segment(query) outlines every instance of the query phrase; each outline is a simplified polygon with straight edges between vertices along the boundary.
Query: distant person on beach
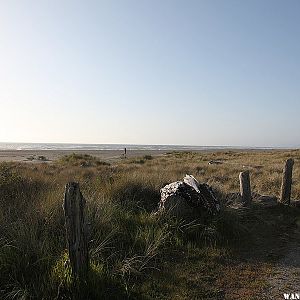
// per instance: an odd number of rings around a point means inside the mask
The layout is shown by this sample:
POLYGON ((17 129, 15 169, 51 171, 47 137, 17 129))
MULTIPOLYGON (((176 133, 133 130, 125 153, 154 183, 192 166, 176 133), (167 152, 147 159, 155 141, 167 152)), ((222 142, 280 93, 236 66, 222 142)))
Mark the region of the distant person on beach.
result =
POLYGON ((127 150, 125 146, 124 151, 124 156, 126 159, 127 150))

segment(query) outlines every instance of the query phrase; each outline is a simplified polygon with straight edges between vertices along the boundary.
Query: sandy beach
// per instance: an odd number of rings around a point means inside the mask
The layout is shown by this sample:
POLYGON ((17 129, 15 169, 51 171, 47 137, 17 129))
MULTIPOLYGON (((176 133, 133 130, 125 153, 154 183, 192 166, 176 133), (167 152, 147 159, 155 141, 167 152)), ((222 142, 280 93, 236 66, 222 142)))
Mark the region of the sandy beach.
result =
MULTIPOLYGON (((94 156, 101 160, 113 162, 123 158, 124 152, 123 150, 0 150, 0 162, 30 162, 34 163, 41 162, 37 157, 42 156, 47 159, 42 162, 46 162, 50 163, 60 158, 65 155, 68 155, 73 153, 82 154, 86 154, 94 156)), ((227 149, 217 149, 195 150, 191 151, 197 153, 201 152, 203 153, 220 152, 228 151, 249 152, 255 152, 276 151, 281 152, 285 150, 281 149, 227 149)), ((146 155, 156 156, 165 154, 173 150, 165 151, 167 150, 127 150, 127 157, 142 157, 146 155)), ((177 150, 181 152, 184 152, 184 150, 177 150)))
MULTIPOLYGON (((102 160, 109 161, 115 161, 122 158, 124 151, 118 150, 64 150, 0 150, 0 161, 13 162, 42 162, 38 158, 39 156, 43 156, 46 158, 45 162, 51 162, 56 160, 62 157, 62 156, 74 153, 83 154, 88 154, 96 157, 102 160)), ((127 157, 140 157, 146 155, 150 155, 154 156, 159 155, 166 153, 166 151, 154 150, 131 150, 127 152, 127 157)))

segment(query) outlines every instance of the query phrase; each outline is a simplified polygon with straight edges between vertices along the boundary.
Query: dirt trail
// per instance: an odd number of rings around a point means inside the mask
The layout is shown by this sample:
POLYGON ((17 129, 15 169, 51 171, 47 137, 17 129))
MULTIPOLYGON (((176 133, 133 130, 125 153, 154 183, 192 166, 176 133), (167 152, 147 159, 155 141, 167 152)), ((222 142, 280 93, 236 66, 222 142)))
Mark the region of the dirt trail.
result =
MULTIPOLYGON (((275 265, 274 272, 269 280, 270 287, 267 294, 267 299, 273 299, 275 300, 280 299, 284 299, 284 293, 292 294, 293 293, 300 293, 300 232, 299 227, 292 240, 286 249, 286 255, 275 265)), ((290 299, 294 299, 291 295, 290 299)))

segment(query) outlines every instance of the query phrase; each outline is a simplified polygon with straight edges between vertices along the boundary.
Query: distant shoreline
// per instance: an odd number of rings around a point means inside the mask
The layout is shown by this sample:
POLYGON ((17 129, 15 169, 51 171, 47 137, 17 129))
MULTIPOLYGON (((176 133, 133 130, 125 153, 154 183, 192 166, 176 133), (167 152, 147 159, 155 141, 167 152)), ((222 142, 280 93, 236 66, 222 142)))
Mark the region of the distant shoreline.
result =
MULTIPOLYGON (((46 162, 51 162, 57 160, 63 156, 74 153, 84 154, 88 154, 96 157, 102 160, 109 161, 117 161, 121 159, 124 153, 124 149, 120 150, 84 150, 80 149, 62 150, 47 150, 43 149, 37 150, 0 150, 0 162, 42 162, 37 159, 30 160, 31 157, 38 158, 38 156, 43 156, 46 158, 46 162)), ((157 156, 166 154, 166 153, 175 151, 182 152, 186 151, 195 152, 220 152, 233 151, 237 152, 268 151, 285 151, 288 149, 280 149, 276 148, 262 149, 258 148, 252 149, 227 148, 219 149, 203 149, 195 150, 197 149, 171 150, 151 150, 147 149, 137 150, 131 150, 127 148, 127 158, 137 157, 141 157, 147 155, 157 156)))
POLYGON ((86 144, 64 143, 8 143, 0 142, 0 151, 68 151, 83 151, 81 150, 90 151, 123 151, 125 147, 130 151, 199 151, 240 150, 284 150, 299 149, 300 147, 266 147, 244 146, 208 146, 186 145, 166 145, 128 144, 86 144))
MULTIPOLYGON (((124 150, 75 150, 70 150, 0 150, 0 161, 13 162, 42 162, 36 159, 32 160, 28 159, 31 157, 45 156, 46 160, 45 162, 49 162, 57 160, 63 156, 74 153, 84 154, 88 154, 96 157, 103 160, 110 161, 115 161, 121 159, 124 152, 124 150)), ((127 157, 135 157, 147 155, 161 155, 167 152, 166 151, 148 150, 127 150, 127 157)))

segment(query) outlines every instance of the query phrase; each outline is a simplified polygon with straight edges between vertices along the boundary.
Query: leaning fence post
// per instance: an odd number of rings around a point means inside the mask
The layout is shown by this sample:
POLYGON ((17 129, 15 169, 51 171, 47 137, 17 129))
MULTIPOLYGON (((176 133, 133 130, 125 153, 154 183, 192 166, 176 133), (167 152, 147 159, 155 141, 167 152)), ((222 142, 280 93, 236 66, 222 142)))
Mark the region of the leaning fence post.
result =
POLYGON ((247 205, 251 203, 252 198, 251 193, 250 176, 249 171, 244 171, 239 174, 240 186, 240 193, 242 200, 243 204, 247 205))
POLYGON ((290 158, 286 161, 285 166, 283 171, 282 184, 281 189, 281 193, 280 202, 284 204, 290 204, 291 191, 292 181, 292 169, 293 171, 294 160, 290 158))
POLYGON ((66 235, 70 262, 73 274, 77 279, 83 279, 87 274, 89 263, 88 252, 88 248, 85 228, 84 213, 85 200, 82 195, 79 188, 79 184, 75 182, 71 182, 66 185, 65 190, 64 204, 63 204, 65 219, 66 235))

